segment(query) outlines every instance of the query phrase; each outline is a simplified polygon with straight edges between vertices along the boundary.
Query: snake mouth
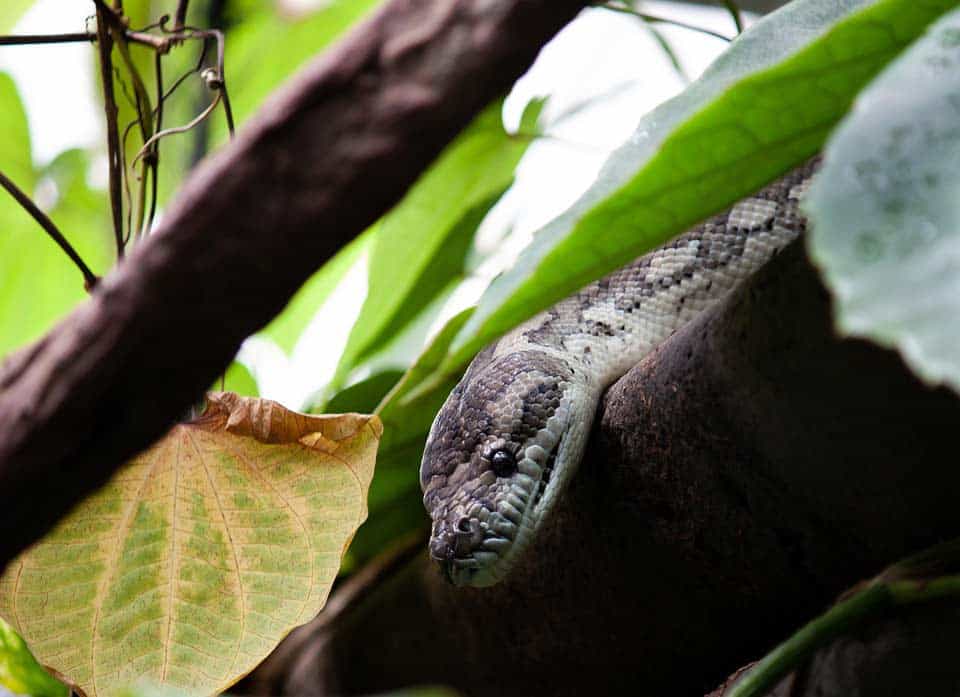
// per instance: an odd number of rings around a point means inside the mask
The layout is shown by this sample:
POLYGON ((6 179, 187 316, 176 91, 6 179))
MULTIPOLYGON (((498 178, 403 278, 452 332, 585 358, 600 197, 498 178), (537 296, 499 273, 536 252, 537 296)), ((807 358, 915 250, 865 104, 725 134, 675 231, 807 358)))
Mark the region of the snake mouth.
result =
MULTIPOLYGON (((496 510, 482 507, 471 511, 472 515, 461 519, 461 524, 453 534, 453 544, 438 545, 437 553, 431 554, 440 564, 444 577, 454 585, 481 587, 492 585, 502 579, 526 544, 535 525, 539 512, 538 508, 551 481, 557 458, 557 450, 552 450, 542 468, 530 459, 525 458, 527 476, 533 486, 517 486, 501 499, 496 510), (540 470, 539 477, 535 482, 530 476, 534 467, 540 470)), ((442 539, 441 535, 435 535, 435 539, 442 539)), ((450 532, 445 536, 450 540, 450 532)))
POLYGON ((539 504, 551 480, 557 457, 557 451, 555 448, 550 454, 544 468, 533 500, 529 505, 535 509, 539 504))

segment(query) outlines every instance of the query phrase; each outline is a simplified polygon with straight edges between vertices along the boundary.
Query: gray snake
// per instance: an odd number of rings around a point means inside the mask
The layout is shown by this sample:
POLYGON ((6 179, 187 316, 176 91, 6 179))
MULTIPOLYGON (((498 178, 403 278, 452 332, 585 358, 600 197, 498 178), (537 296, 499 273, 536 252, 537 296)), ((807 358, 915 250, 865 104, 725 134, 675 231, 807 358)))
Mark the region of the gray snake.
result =
POLYGON ((488 586, 502 579, 534 539, 572 477, 582 456, 602 391, 680 327, 721 298, 802 232, 806 224, 798 205, 818 163, 814 160, 681 236, 530 319, 479 352, 435 418, 423 455, 420 474, 424 503, 433 521, 430 555, 439 562, 447 578, 457 585, 488 586))

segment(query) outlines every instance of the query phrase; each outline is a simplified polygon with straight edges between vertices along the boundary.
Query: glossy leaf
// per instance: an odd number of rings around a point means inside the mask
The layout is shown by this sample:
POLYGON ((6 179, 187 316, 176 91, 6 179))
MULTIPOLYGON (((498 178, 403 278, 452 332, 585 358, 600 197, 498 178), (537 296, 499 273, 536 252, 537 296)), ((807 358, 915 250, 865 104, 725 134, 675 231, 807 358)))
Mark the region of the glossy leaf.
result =
POLYGON ((862 92, 853 111, 832 137, 825 151, 826 160, 804 206, 814 223, 809 248, 836 300, 836 320, 843 333, 865 337, 900 351, 913 370, 930 383, 945 383, 960 391, 960 329, 956 320, 960 313, 960 92, 960 12, 949 13, 862 92))
POLYGON ((470 308, 453 317, 434 338, 413 365, 380 404, 376 412, 384 422, 384 435, 378 455, 377 474, 371 487, 369 501, 370 519, 360 530, 349 554, 351 561, 358 562, 371 557, 389 543, 411 530, 429 525, 422 503, 418 472, 421 455, 433 418, 460 376, 451 377, 436 389, 414 399, 409 399, 411 388, 420 384, 438 368, 453 338, 474 311, 470 308))
POLYGON ((346 547, 367 512, 366 497, 382 427, 378 418, 360 415, 314 416, 293 413, 272 402, 219 393, 210 395, 208 409, 199 420, 174 427, 166 437, 122 468, 100 492, 81 503, 53 532, 10 565, 0 580, 0 614, 14 625, 41 660, 81 686, 90 695, 112 695, 142 679, 197 694, 221 692, 259 663, 290 630, 315 616, 324 603, 346 547))
MULTIPOLYGON (((462 277, 475 233, 486 214, 511 184, 515 168, 530 142, 529 138, 512 136, 505 132, 502 123, 502 100, 497 100, 481 113, 416 183, 400 203, 379 222, 371 252, 367 298, 352 331, 338 369, 338 378, 344 378, 353 367, 398 335, 456 279, 462 277)), ((521 127, 524 133, 534 132, 543 101, 534 101, 526 109, 521 127)))
POLYGON ((594 185, 566 212, 540 232, 513 269, 495 281, 482 298, 478 310, 454 344, 437 381, 456 372, 490 340, 587 283, 615 269, 748 194, 816 152, 862 86, 937 17, 956 3, 949 1, 878 0, 872 1, 798 0, 763 19, 744 32, 704 75, 682 94, 659 107, 641 121, 633 137, 610 157, 594 185))

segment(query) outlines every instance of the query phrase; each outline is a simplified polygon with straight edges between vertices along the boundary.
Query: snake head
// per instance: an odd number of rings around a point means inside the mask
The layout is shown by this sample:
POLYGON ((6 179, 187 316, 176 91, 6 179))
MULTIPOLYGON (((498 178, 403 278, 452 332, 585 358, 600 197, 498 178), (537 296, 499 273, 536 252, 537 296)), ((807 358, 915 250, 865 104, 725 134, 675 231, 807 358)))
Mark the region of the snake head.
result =
POLYGON ((577 425, 577 438, 570 439, 571 424, 579 423, 570 409, 584 399, 572 400, 578 381, 574 369, 558 358, 539 351, 519 351, 494 357, 492 347, 478 356, 435 418, 425 449, 420 472, 425 506, 433 520, 430 552, 450 581, 457 585, 489 586, 502 579, 529 541, 571 473, 563 463, 579 461, 587 430, 577 425))

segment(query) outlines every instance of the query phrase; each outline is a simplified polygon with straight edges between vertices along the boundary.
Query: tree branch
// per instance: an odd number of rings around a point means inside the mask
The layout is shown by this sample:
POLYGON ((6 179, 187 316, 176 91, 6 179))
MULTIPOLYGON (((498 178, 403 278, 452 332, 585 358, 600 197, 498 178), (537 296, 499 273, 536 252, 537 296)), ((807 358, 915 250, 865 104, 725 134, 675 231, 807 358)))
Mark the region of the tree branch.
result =
POLYGON ((41 44, 76 43, 81 42, 91 43, 96 41, 97 37, 96 33, 86 32, 78 32, 76 33, 50 34, 34 35, 10 35, 0 36, 0 46, 34 45, 41 44))
POLYGON ((105 481, 117 465, 161 435, 229 363, 244 338, 272 318, 319 265, 396 203, 418 175, 469 120, 527 69, 540 48, 586 4, 584 0, 417 0, 392 0, 330 51, 314 61, 268 101, 232 144, 200 164, 154 233, 102 280, 93 296, 38 343, 12 357, 0 373, 0 551, 0 566, 48 529, 70 506, 105 481))

